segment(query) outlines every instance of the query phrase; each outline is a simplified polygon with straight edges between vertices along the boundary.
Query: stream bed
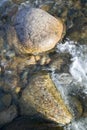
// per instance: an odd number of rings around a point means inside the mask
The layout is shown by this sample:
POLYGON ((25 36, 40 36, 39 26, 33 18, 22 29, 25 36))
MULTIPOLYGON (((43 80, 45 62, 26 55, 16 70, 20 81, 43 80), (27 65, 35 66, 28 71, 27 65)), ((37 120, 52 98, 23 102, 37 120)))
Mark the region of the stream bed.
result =
MULTIPOLYGON (((0 0, 0 130, 28 130, 26 129, 36 130, 87 130, 87 0, 67 0, 69 1, 63 0, 0 0), (47 12, 55 17, 60 17, 64 23, 66 27, 66 33, 64 37, 56 46, 50 53, 45 54, 48 60, 45 64, 45 59, 43 55, 41 55, 41 60, 38 60, 40 58, 36 56, 38 62, 33 61, 33 57, 30 55, 20 56, 16 53, 15 49, 10 47, 8 43, 7 32, 8 25, 11 24, 11 16, 14 15, 17 10, 23 7, 32 7, 39 8, 47 12), (38 116, 37 112, 33 108, 29 106, 28 102, 24 102, 24 99, 28 99, 25 101, 28 101, 29 97, 22 97, 30 95, 28 93, 24 93, 25 95, 22 94, 25 89, 27 92, 28 84, 32 82, 31 86, 35 85, 32 81, 36 81, 36 88, 39 81, 38 75, 39 71, 41 75, 45 73, 50 75, 51 79, 56 87, 56 88, 61 96, 64 104, 73 117, 69 124, 62 124, 43 119, 44 116, 38 116), (29 112, 34 114, 34 116, 29 116, 29 112), (37 79, 36 79, 31 75, 37 75, 37 79), (28 111, 28 106, 30 108, 28 111)), ((46 83, 45 77, 41 83, 45 80, 46 83)), ((30 91, 33 92, 32 88, 30 91)))

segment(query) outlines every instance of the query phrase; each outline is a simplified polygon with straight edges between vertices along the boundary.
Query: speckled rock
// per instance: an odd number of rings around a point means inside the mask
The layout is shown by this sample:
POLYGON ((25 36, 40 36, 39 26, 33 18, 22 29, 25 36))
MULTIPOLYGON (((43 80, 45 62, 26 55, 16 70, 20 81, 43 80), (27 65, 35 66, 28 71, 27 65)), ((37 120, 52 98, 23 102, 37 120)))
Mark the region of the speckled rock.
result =
POLYGON ((13 19, 13 26, 10 26, 7 32, 8 36, 8 40, 10 45, 15 47, 16 51, 25 54, 27 53, 36 55, 36 54, 48 51, 55 47, 55 46, 62 37, 63 29, 63 24, 61 20, 59 18, 57 19, 46 12, 40 9, 34 8, 24 7, 26 8, 21 8, 12 19, 13 19))
POLYGON ((22 94, 22 96, 19 103, 20 103, 21 114, 24 115, 33 115, 39 113, 45 117, 46 118, 54 121, 58 123, 65 124, 69 123, 71 121, 72 117, 72 116, 68 109, 64 103, 64 101, 63 101, 61 96, 59 92, 56 88, 50 77, 50 75, 45 72, 39 72, 37 73, 32 76, 30 81, 28 85, 24 90, 22 94))

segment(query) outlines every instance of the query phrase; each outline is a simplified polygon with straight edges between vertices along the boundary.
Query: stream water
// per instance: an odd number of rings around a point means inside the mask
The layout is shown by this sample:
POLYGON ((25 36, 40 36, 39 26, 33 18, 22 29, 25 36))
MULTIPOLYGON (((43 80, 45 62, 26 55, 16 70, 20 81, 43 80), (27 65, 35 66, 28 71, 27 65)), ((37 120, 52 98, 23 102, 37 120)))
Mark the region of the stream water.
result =
MULTIPOLYGON (((65 23, 67 28, 66 35, 66 39, 65 37, 64 41, 57 45, 55 50, 57 54, 68 54, 71 56, 70 61, 69 65, 68 63, 68 68, 69 68, 68 72, 56 72, 55 69, 51 70, 51 76, 57 88, 60 92, 65 103, 73 114, 75 118, 69 125, 64 126, 63 130, 87 130, 87 86, 87 32, 85 27, 87 23, 87 10, 86 5, 87 7, 87 1, 85 0, 77 0, 75 4, 73 0, 69 0, 68 2, 65 0, 43 0, 27 0, 29 1, 24 0, 22 0, 27 2, 20 4, 23 6, 27 6, 38 7, 43 9, 47 11, 51 14, 55 16, 55 15, 61 17, 65 23), (75 107, 75 103, 78 101, 81 107, 82 107, 82 111, 77 107, 76 109, 75 107), (86 43, 81 44, 80 40, 84 42, 86 43), (80 18, 80 24, 78 20, 78 19, 80 18), (69 34, 69 38, 67 38, 68 36, 69 34), (81 19, 82 17, 83 19, 83 20, 81 19), (73 40, 72 38, 73 36, 73 40)), ((0 7, 2 7, 3 3, 8 0, 1 0, 0 1, 0 7)), ((0 52, 3 58, 4 57, 2 53, 0 52)), ((50 68, 46 68, 46 70, 49 69, 50 71, 50 68)), ((3 12, 4 11, 0 9, 1 12, 3 12)), ((4 54, 3 48, 2 51, 4 54)), ((15 1, 17 0, 13 0, 15 1)))

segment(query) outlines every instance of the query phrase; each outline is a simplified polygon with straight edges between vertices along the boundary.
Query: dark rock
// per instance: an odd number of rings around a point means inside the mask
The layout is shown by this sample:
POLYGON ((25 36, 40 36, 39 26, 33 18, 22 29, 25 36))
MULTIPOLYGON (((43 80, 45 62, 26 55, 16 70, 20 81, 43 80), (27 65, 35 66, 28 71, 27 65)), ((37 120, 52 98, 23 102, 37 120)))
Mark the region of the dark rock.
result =
POLYGON ((38 119, 33 119, 29 117, 22 117, 20 118, 19 118, 8 124, 3 127, 2 130, 63 130, 63 128, 54 123, 50 122, 40 118, 38 119))

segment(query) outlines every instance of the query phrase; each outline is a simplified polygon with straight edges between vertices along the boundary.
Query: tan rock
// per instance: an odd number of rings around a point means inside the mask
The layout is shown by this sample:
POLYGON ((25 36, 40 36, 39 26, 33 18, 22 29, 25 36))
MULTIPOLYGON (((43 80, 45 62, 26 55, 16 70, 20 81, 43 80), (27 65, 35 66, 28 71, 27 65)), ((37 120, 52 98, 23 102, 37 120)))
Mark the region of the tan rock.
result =
POLYGON ((24 115, 32 115, 38 113, 42 114, 44 116, 49 119, 54 121, 58 123, 65 124, 69 123, 71 121, 72 117, 71 113, 68 110, 68 109, 64 103, 64 101, 63 101, 61 96, 58 90, 57 90, 50 77, 50 75, 45 72, 39 72, 37 73, 31 77, 31 78, 30 82, 23 92, 20 101, 21 114, 24 115))
POLYGON ((20 52, 24 54, 28 53, 36 55, 36 54, 48 51, 55 47, 55 46, 59 41, 62 37, 63 29, 63 24, 61 20, 59 18, 57 19, 46 12, 40 9, 34 8, 27 8, 27 7, 19 10, 13 19, 13 26, 10 26, 7 33, 8 37, 9 44, 12 46, 14 45, 15 48, 18 53, 20 52))

